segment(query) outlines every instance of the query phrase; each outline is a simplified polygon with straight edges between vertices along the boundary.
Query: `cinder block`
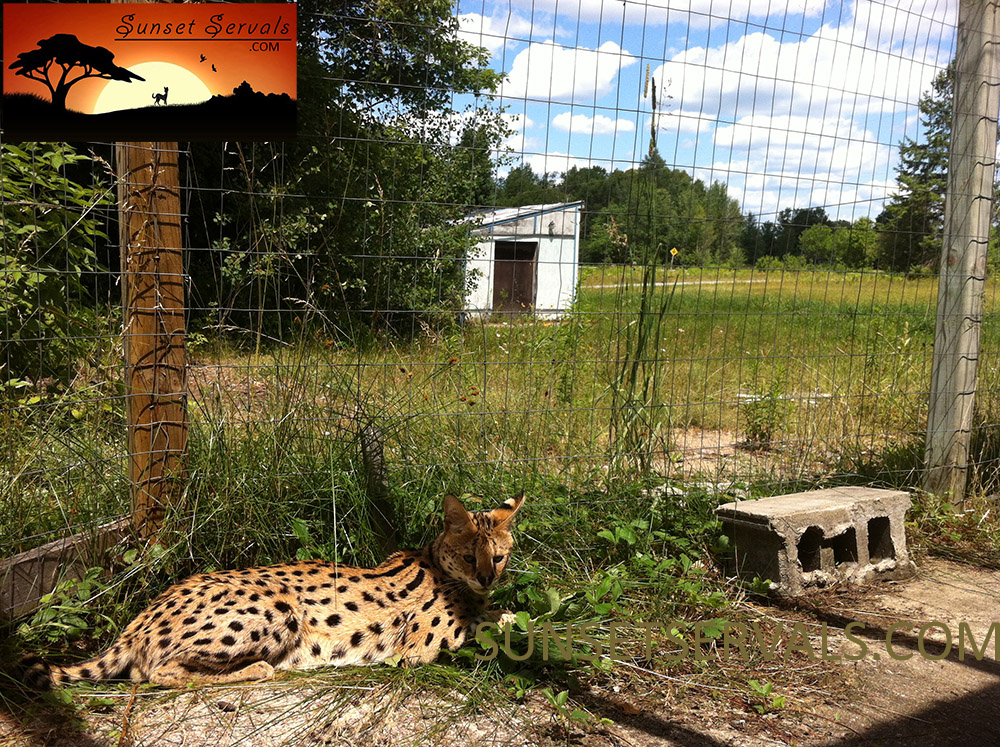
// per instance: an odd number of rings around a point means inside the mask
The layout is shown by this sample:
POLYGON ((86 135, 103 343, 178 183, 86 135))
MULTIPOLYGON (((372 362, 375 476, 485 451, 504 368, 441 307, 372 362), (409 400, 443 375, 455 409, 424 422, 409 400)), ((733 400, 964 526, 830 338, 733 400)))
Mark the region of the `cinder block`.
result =
POLYGON ((907 551, 904 520, 912 499, 908 492, 860 487, 845 487, 812 491, 720 505, 716 512, 735 551, 732 572, 749 579, 756 577, 772 580, 772 590, 786 596, 797 595, 809 588, 824 587, 836 582, 862 583, 875 579, 903 579, 914 575, 916 569, 907 551))

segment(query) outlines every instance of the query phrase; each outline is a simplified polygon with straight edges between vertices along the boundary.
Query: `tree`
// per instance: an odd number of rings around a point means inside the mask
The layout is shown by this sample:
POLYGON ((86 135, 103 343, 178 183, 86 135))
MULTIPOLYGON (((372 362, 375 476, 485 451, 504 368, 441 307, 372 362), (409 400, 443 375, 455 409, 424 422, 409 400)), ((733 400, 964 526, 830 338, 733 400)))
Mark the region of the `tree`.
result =
POLYGON ((828 225, 817 223, 802 232, 799 239, 799 253, 808 261, 813 264, 834 263, 836 256, 834 230, 828 225))
POLYGON ((525 205, 550 203, 560 201, 561 195, 554 184, 550 174, 536 175, 529 163, 523 163, 510 171, 504 180, 497 201, 498 205, 509 207, 519 207, 525 205))
POLYGON ((788 208, 782 210, 778 216, 778 231, 774 245, 769 253, 779 256, 796 255, 799 250, 801 235, 809 228, 815 225, 830 225, 831 221, 823 207, 811 207, 794 209, 788 208))
POLYGON ((951 129, 953 84, 953 66, 949 65, 934 78, 931 91, 923 94, 918 103, 923 140, 904 138, 899 147, 900 163, 896 168, 898 190, 877 220, 882 227, 878 261, 881 268, 902 271, 918 265, 933 266, 939 258, 941 243, 951 129))
POLYGON ((49 89, 53 106, 65 111, 67 94, 73 85, 86 78, 98 78, 128 82, 145 79, 113 63, 114 53, 103 47, 95 47, 84 44, 73 34, 57 34, 36 43, 38 48, 17 54, 17 60, 8 67, 17 70, 16 74, 45 84, 49 89), (70 77, 75 68, 81 68, 74 77, 70 77), (53 84, 52 73, 57 73, 57 80, 53 84))
POLYGON ((68 378, 77 357, 93 339, 97 316, 91 292, 94 277, 101 274, 95 247, 99 241, 107 241, 99 216, 108 206, 108 185, 97 181, 88 185, 69 176, 72 165, 93 165, 93 160, 64 143, 25 143, 20 145, 0 144, 0 344, 0 393, 3 382, 18 378, 68 378))
POLYGON ((219 299, 220 310, 211 322, 248 327, 281 337, 293 315, 312 313, 347 335, 365 334, 365 328, 417 330, 416 314, 457 309, 465 292, 464 260, 473 245, 467 226, 459 223, 468 206, 491 201, 489 153, 497 152, 502 135, 499 110, 481 105, 465 112, 454 111, 454 96, 493 90, 501 77, 487 67, 488 52, 461 40, 450 2, 443 0, 338 0, 336 4, 307 0, 299 3, 298 140, 294 143, 230 144, 224 152, 218 145, 192 144, 199 181, 222 187, 192 208, 192 243, 220 251, 192 253, 191 272, 196 294, 219 299))
POLYGON ((743 222, 738 203, 729 197, 724 184, 717 182, 708 187, 700 180, 693 179, 685 170, 669 168, 655 147, 635 169, 610 173, 606 190, 608 205, 594 216, 589 243, 583 248, 584 257, 592 261, 668 262, 670 249, 677 248, 680 253, 674 263, 706 265, 722 262, 730 265, 743 264, 746 256, 738 244, 743 222))

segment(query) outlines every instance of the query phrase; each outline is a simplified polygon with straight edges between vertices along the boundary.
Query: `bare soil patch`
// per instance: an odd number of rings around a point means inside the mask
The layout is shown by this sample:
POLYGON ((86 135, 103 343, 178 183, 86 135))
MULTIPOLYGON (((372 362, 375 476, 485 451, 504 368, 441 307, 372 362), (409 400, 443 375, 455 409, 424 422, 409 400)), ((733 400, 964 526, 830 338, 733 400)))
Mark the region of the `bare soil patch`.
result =
POLYGON ((593 727, 565 721, 537 692, 519 703, 502 694, 495 698, 476 697, 461 691, 433 694, 408 672, 390 684, 352 679, 335 670, 303 676, 294 674, 266 684, 173 691, 119 688, 76 688, 70 705, 51 700, 11 701, 0 712, 1 747, 110 747, 166 745, 225 747, 232 745, 500 745, 507 746, 565 744, 638 747, 788 745, 808 746, 911 744, 929 745, 1000 744, 996 705, 1000 690, 1000 668, 995 634, 979 661, 966 645, 961 661, 956 638, 961 625, 968 626, 979 652, 997 616, 1000 572, 927 558, 915 580, 858 587, 840 587, 790 601, 749 607, 764 620, 807 625, 818 652, 821 626, 827 625, 830 655, 843 657, 838 661, 795 659, 761 668, 762 682, 785 666, 784 681, 796 683, 774 693, 787 696, 787 704, 759 713, 748 707, 746 697, 717 676, 629 677, 625 672, 574 694, 577 704, 614 723, 593 727), (868 651, 858 662, 842 658, 859 653, 859 647, 842 636, 849 622, 861 622, 868 651), (950 651, 943 629, 920 631, 920 625, 934 621, 947 625, 953 639, 950 651), (884 640, 892 627, 892 652, 903 660, 891 658, 884 640))

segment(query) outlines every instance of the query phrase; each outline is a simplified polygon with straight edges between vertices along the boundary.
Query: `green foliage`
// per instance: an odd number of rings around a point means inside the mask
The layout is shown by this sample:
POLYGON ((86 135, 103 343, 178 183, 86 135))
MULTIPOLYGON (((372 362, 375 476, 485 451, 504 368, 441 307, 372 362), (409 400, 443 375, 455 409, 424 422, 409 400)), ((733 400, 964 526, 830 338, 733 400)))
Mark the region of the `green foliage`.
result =
POLYGON ((36 640, 52 643, 78 637, 85 633, 98 637, 103 630, 113 628, 115 624, 111 618, 93 610, 93 599, 107 588, 106 573, 103 568, 89 568, 81 579, 68 578, 59 582, 54 590, 42 597, 39 609, 27 624, 22 625, 21 634, 36 640))
POLYGON ((787 419, 791 411, 791 404, 785 395, 786 379, 786 370, 781 365, 774 369, 769 380, 763 382, 759 361, 754 361, 749 373, 749 381, 743 394, 740 408, 746 447, 751 448, 768 448, 774 441, 779 431, 785 428, 787 419))
MULTIPOLYGON (((787 208, 780 211, 776 221, 761 222, 751 213, 744 219, 741 242, 748 260, 756 266, 764 257, 785 257, 786 264, 793 257, 797 257, 801 247, 801 236, 812 227, 818 225, 830 226, 830 221, 823 207, 810 207, 794 209, 787 208)), ((801 259, 803 267, 806 261, 801 259)))
POLYGON ((639 264, 651 261, 662 263, 670 261, 669 250, 676 247, 680 252, 674 264, 706 266, 722 263, 730 265, 742 261, 743 254, 738 248, 743 222, 738 203, 728 196, 725 185, 718 181, 707 187, 701 180, 694 180, 683 170, 668 168, 655 149, 637 168, 626 171, 615 171, 608 178, 608 205, 594 217, 591 239, 583 251, 590 261, 623 261, 639 264), (627 246, 628 252, 621 251, 622 246, 627 246))
POLYGON ((874 224, 868 217, 862 217, 850 226, 831 226, 824 224, 814 224, 804 231, 799 238, 799 252, 802 258, 812 264, 849 268, 862 268, 871 267, 877 259, 878 247, 878 236, 874 229, 874 224))
POLYGON ((905 271, 915 266, 935 266, 940 254, 950 143, 954 73, 952 64, 934 78, 931 91, 923 94, 918 103, 924 137, 920 141, 905 137, 899 146, 900 162, 896 168, 898 190, 877 220, 882 226, 878 265, 882 269, 905 271))
POLYGON ((752 703, 755 710, 761 714, 769 713, 782 708, 786 706, 786 700, 785 696, 773 695, 773 683, 766 683, 762 684, 756 680, 750 679, 747 683, 756 702, 752 703))
POLYGON ((96 241, 106 240, 99 218, 100 210, 110 204, 108 187, 97 183, 86 187, 68 176, 68 168, 91 159, 63 143, 26 143, 19 145, 4 143, 0 148, 0 316, 4 319, 0 342, 0 380, 21 378, 68 377, 76 356, 86 349, 85 338, 91 333, 96 316, 85 284, 99 268, 95 249, 96 241))
POLYGON ((657 251, 647 247, 647 254, 642 258, 642 275, 638 314, 618 335, 622 340, 623 354, 614 379, 609 384, 612 418, 610 443, 614 445, 614 454, 610 455, 613 469, 629 470, 636 464, 641 474, 648 474, 652 466, 653 453, 667 453, 666 442, 669 426, 669 409, 662 404, 661 390, 664 367, 661 363, 660 343, 665 318, 670 307, 676 286, 672 286, 669 292, 657 284, 657 251))
POLYGON ((424 324, 459 309, 467 286, 463 262, 472 244, 468 228, 458 222, 468 207, 490 202, 494 190, 492 153, 508 132, 498 109, 483 107, 454 112, 454 95, 493 90, 500 77, 488 67, 488 52, 461 40, 451 5, 440 0, 350 0, 332 12, 314 1, 300 6, 299 71, 310 92, 299 100, 299 131, 308 134, 296 143, 230 144, 222 153, 217 146, 195 145, 194 167, 201 183, 222 183, 192 206, 192 241, 217 251, 192 254, 190 268, 195 288, 206 298, 217 298, 220 311, 203 321, 251 337, 258 347, 269 336, 287 341, 300 321, 311 319, 325 326, 325 335, 360 341, 373 330, 412 334, 416 311, 424 324))

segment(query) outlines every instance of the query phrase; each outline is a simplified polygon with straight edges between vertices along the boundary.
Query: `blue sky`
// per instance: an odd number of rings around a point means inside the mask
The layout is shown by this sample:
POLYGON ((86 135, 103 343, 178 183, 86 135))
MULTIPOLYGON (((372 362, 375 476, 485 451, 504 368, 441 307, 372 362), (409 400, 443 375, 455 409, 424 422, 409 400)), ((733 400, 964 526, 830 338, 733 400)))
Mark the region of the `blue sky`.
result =
POLYGON ((957 0, 909 0, 837 2, 818 0, 652 0, 645 2, 613 0, 460 0, 457 10, 463 38, 491 51, 491 67, 507 75, 497 97, 517 131, 506 145, 537 171, 561 172, 573 165, 630 168, 648 152, 652 111, 650 88, 657 83, 657 145, 666 162, 707 181, 722 180, 744 209, 768 217, 781 208, 824 205, 831 216, 848 219, 877 215, 886 196, 892 192, 899 139, 918 136, 917 98, 954 54, 957 0))

